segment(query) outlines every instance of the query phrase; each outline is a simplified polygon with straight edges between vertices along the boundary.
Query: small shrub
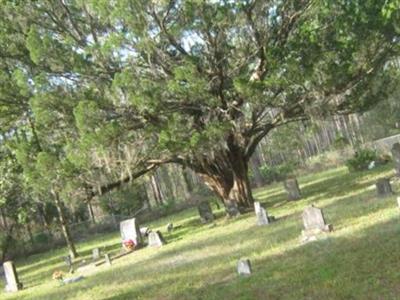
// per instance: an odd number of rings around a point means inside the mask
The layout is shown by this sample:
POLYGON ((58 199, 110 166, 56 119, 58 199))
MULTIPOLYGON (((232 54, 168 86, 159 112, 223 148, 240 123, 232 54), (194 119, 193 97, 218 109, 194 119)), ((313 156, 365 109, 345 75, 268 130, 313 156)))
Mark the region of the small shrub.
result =
POLYGON ((46 244, 50 242, 51 242, 51 237, 46 233, 42 232, 37 234, 34 236, 34 242, 37 244, 46 244))
POLYGON ((349 145, 349 142, 347 138, 340 134, 336 135, 334 142, 333 140, 333 145, 334 149, 339 150, 343 149, 344 148, 348 145, 349 145))
POLYGON ((361 149, 356 151, 354 156, 346 161, 346 165, 350 171, 359 171, 368 170, 368 168, 373 161, 377 163, 378 163, 378 158, 379 158, 376 152, 376 151, 369 149, 361 149))
POLYGON ((261 173, 267 183, 270 183, 276 181, 281 181, 285 179, 293 172, 295 168, 295 164, 290 162, 291 163, 285 163, 280 165, 274 166, 264 166, 260 168, 261 173))

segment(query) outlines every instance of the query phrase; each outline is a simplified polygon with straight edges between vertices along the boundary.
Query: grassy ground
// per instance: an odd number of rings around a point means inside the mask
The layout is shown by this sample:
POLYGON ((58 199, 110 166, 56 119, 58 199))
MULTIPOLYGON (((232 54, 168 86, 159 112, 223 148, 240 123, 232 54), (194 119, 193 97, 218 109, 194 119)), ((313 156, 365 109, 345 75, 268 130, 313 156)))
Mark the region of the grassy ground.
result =
MULTIPOLYGON (((280 183, 255 191, 255 197, 267 205, 269 214, 276 216, 278 222, 262 227, 255 226, 255 214, 249 214, 228 221, 221 213, 214 225, 201 225, 196 210, 189 210, 149 224, 152 229, 161 229, 169 243, 160 249, 143 249, 115 261, 111 267, 100 266, 86 272, 84 281, 59 287, 51 278, 52 271, 64 268, 61 258, 67 251, 63 249, 27 258, 17 262, 17 267, 26 289, 15 294, 0 294, 1 299, 106 299, 110 300, 125 299, 400 299, 400 238, 399 213, 394 196, 383 199, 376 199, 374 185, 377 178, 393 174, 389 166, 364 173, 349 174, 346 168, 334 169, 300 178, 300 185, 304 198, 296 202, 288 202, 280 183), (312 203, 323 209, 327 221, 333 225, 335 230, 323 239, 303 245, 298 242, 302 228, 301 213, 304 207, 312 203), (253 275, 249 277, 237 277, 236 272, 236 260, 243 257, 249 258, 253 266, 253 275), (171 234, 165 233, 165 225, 169 222, 182 226, 171 234)), ((78 249, 84 258, 89 256, 93 247, 107 247, 111 251, 121 244, 117 232, 79 244, 78 249)), ((394 188, 398 192, 400 184, 396 182, 394 188)))

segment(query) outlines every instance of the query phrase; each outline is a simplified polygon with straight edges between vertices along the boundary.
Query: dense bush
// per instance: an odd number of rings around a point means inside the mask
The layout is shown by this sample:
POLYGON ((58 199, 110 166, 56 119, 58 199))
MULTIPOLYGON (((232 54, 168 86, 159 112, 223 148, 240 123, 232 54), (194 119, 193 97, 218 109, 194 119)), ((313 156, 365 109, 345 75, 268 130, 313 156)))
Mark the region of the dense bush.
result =
POLYGON ((367 170, 370 165, 373 161, 377 161, 378 157, 376 151, 369 149, 360 149, 355 152, 353 158, 349 159, 346 161, 346 165, 350 171, 358 171, 367 170))
POLYGON ((48 233, 40 232, 41 233, 37 233, 34 237, 34 243, 37 244, 46 244, 51 242, 52 238, 48 233))
POLYGON ((294 170, 296 166, 295 165, 294 163, 290 162, 286 163, 275 166, 262 166, 260 169, 262 175, 266 182, 269 183, 276 181, 281 181, 287 178, 287 176, 291 174, 294 170))
POLYGON ((371 149, 360 149, 355 152, 353 158, 349 159, 346 161, 346 165, 350 171, 359 171, 368 170, 369 168, 385 164, 390 161, 390 157, 386 155, 378 155, 376 151, 371 149))

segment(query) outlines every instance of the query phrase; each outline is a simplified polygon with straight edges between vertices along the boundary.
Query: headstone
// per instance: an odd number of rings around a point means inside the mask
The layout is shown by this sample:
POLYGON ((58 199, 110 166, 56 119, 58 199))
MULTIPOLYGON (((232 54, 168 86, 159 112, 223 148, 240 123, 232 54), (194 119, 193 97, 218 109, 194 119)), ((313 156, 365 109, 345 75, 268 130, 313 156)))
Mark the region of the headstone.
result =
POLYGON ((207 201, 201 201, 198 206, 198 210, 200 217, 202 223, 208 223, 214 221, 214 216, 209 202, 207 201))
POLYGON ((254 202, 255 213, 257 217, 257 225, 261 226, 264 225, 268 225, 269 223, 269 219, 267 215, 266 210, 262 207, 261 206, 260 202, 254 202))
POLYGON ((172 223, 168 223, 167 226, 167 232, 169 232, 169 233, 173 231, 174 227, 172 223))
POLYGON ((160 247, 164 245, 165 243, 164 238, 163 240, 162 234, 158 231, 153 231, 149 233, 148 240, 148 246, 151 247, 160 247))
POLYGON ((69 270, 69 273, 74 273, 74 270, 71 256, 69 255, 66 256, 62 258, 64 258, 64 261, 69 270))
POLYGON ((100 257, 100 249, 98 248, 94 248, 92 251, 92 257, 94 261, 98 260, 100 257))
POLYGON ((5 271, 6 286, 5 288, 6 292, 16 292, 22 289, 22 283, 19 282, 18 275, 14 264, 12 261, 8 261, 3 263, 4 273, 5 271))
POLYGON ((68 284, 77 282, 82 280, 86 277, 82 276, 77 276, 79 277, 76 277, 65 279, 63 281, 64 284, 68 284))
POLYGON ((392 151, 393 160, 395 165, 396 175, 399 176, 400 176, 400 143, 395 143, 392 148, 391 153, 392 151))
POLYGON ((296 178, 289 178, 284 181, 284 187, 288 194, 288 199, 292 201, 295 200, 299 200, 301 197, 300 189, 296 178))
POLYGON ((377 193, 378 197, 384 197, 392 195, 393 193, 390 182, 390 179, 388 178, 382 178, 378 180, 376 184, 377 193))
POLYGON ((236 201, 228 200, 226 201, 225 202, 225 208, 228 215, 228 216, 233 217, 239 216, 240 214, 240 212, 237 204, 236 201))
POLYGON ((246 276, 251 275, 252 271, 251 268, 251 264, 249 259, 240 259, 238 262, 237 267, 237 271, 239 275, 243 275, 246 276))
POLYGON ((145 237, 147 237, 151 230, 147 227, 141 227, 140 230, 141 235, 145 237))
POLYGON ((135 218, 133 218, 121 222, 120 225, 120 229, 122 241, 123 242, 131 240, 135 243, 135 247, 142 245, 143 242, 139 227, 135 218))
POLYGON ((304 227, 304 229, 302 232, 302 241, 305 242, 309 241, 316 240, 316 235, 323 232, 328 232, 332 231, 332 225, 326 224, 324 216, 322 210, 313 206, 308 207, 304 210, 302 215, 304 227))
POLYGON ((112 264, 112 262, 109 254, 107 252, 104 256, 105 260, 105 264, 108 266, 111 266, 112 264))

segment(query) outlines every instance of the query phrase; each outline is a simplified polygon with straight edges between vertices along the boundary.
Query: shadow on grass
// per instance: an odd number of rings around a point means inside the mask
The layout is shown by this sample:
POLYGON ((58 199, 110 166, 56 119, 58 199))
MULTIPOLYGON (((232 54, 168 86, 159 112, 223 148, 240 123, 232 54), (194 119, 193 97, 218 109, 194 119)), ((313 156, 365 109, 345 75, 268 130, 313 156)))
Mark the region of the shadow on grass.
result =
POLYGON ((188 291, 176 296, 175 299, 185 299, 185 295, 202 295, 202 299, 218 299, 223 296, 227 299, 398 299, 400 288, 399 284, 400 276, 398 271, 399 265, 400 233, 399 220, 395 218, 388 221, 371 226, 356 234, 348 237, 329 238, 300 246, 281 255, 264 258, 259 260, 255 259, 254 274, 251 279, 243 278, 236 278, 228 282, 219 282, 200 289, 188 291))
MULTIPOLYGON (((139 287, 132 287, 112 296, 106 296, 98 299, 109 300, 136 299, 139 295, 141 299, 397 299, 400 288, 398 283, 400 279, 398 257, 400 249, 400 229, 397 218, 373 225, 354 235, 346 237, 333 237, 302 245, 278 255, 252 257, 253 267, 253 275, 247 278, 237 277, 235 268, 229 261, 237 259, 233 257, 234 251, 227 251, 222 255, 212 255, 204 259, 200 259, 190 264, 190 273, 186 266, 154 270, 146 268, 147 262, 141 262, 134 265, 138 271, 132 270, 130 278, 144 279, 150 282, 139 287), (213 271, 213 266, 222 260, 223 264, 217 271, 213 271), (190 282, 183 286, 179 289, 179 282, 190 282), (203 274, 208 268, 210 269, 208 278, 203 274), (168 289, 173 285, 178 285, 176 289, 168 289)), ((107 280, 108 284, 115 285, 126 283, 127 277, 121 278, 110 277, 106 274, 100 274, 91 282, 87 282, 84 288, 90 288, 107 280)), ((133 266, 127 266, 118 272, 124 273, 133 266)), ((75 292, 71 289, 68 296, 73 298, 75 292)), ((247 246, 244 251, 250 252, 252 247, 247 246)), ((53 295, 47 294, 48 299, 52 299, 53 295)), ((159 255, 156 259, 162 259, 159 255)))

